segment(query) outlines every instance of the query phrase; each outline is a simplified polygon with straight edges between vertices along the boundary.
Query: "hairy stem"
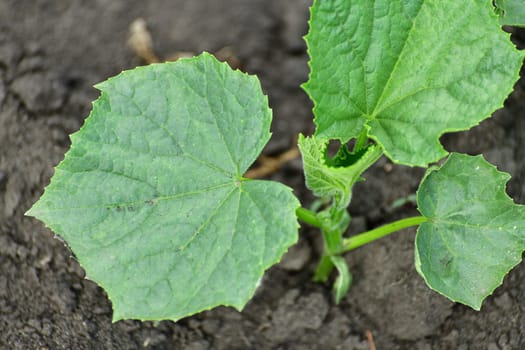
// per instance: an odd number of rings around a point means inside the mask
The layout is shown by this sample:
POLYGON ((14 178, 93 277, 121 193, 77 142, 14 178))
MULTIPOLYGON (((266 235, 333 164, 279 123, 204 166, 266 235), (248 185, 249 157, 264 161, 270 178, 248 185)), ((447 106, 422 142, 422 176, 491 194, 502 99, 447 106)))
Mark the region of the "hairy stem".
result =
POLYGON ((409 227, 419 225, 424 222, 428 221, 428 218, 421 216, 416 216, 399 220, 365 232, 346 239, 345 238, 343 244, 345 252, 355 249, 390 234, 409 227))

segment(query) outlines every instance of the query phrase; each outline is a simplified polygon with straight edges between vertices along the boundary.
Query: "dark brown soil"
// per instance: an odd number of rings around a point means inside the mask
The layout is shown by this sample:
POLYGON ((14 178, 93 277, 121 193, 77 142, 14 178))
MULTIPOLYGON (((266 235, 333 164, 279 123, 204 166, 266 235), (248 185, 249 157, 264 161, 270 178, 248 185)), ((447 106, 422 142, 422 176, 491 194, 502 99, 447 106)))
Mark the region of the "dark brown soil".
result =
MULTIPOLYGON (((141 63, 126 45, 129 24, 136 18, 143 17, 149 25, 159 54, 164 57, 176 51, 214 51, 229 45, 243 63, 243 69, 260 77, 274 111, 273 138, 265 152, 270 154, 285 150, 298 132, 311 133, 313 128, 310 102, 298 85, 308 78, 307 57, 301 36, 306 32, 309 0, 176 0, 127 1, 123 0, 61 1, 39 0, 0 0, 0 349, 13 349, 370 349, 364 333, 371 330, 378 349, 525 349, 525 264, 516 267, 478 312, 450 302, 427 288, 413 267, 414 230, 409 230, 362 248, 347 256, 355 281, 350 293, 339 306, 333 304, 328 286, 314 284, 310 279, 320 248, 315 232, 304 228, 298 245, 292 248, 282 263, 268 271, 257 294, 242 313, 226 308, 218 308, 175 323, 124 321, 111 324, 111 306, 104 292, 92 282, 84 279, 84 273, 65 246, 36 220, 24 217, 24 213, 39 196, 69 145, 68 135, 80 127, 98 93, 91 85, 141 63)), ((448 149, 472 153, 484 153, 488 159, 513 175, 507 191, 521 204, 525 201, 525 86, 522 80, 502 111, 470 132, 443 137, 448 149)), ((415 214, 414 206, 392 209, 393 200, 413 194, 424 171, 393 165, 383 158, 367 175, 367 181, 356 188, 351 209, 354 231, 370 228, 390 220, 415 214)), ((297 160, 289 163, 272 177, 293 187, 305 204, 312 199, 303 186, 301 163, 297 160)), ((513 37, 524 44, 522 31, 513 37)))

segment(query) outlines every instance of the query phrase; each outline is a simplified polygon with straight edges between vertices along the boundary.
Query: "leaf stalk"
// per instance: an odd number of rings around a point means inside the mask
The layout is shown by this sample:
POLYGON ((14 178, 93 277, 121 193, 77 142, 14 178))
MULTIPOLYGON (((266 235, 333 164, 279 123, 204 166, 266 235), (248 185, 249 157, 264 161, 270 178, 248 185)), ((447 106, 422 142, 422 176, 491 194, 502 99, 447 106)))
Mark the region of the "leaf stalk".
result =
POLYGON ((429 220, 427 217, 421 216, 416 216, 398 220, 393 222, 348 238, 344 240, 343 244, 344 248, 344 252, 350 251, 381 238, 390 234, 406 228, 419 225, 429 220))
POLYGON ((322 228, 322 221, 318 218, 317 213, 303 207, 300 207, 296 209, 296 215, 299 220, 307 224, 308 224, 317 228, 322 228))

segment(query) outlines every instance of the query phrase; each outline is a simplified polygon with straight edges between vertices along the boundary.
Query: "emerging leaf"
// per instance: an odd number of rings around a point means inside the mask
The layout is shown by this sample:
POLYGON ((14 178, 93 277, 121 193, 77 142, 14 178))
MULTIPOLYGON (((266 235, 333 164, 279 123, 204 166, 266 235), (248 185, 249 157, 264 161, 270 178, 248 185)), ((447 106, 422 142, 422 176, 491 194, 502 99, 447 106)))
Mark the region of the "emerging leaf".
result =
POLYGON ((446 132, 469 129, 487 117, 502 104, 517 79, 524 55, 516 50, 509 40, 509 35, 502 31, 490 1, 468 0, 425 0, 403 1, 381 0, 372 1, 316 0, 311 10, 310 31, 306 38, 310 58, 310 79, 303 87, 315 103, 314 111, 317 128, 316 135, 328 139, 339 139, 343 143, 358 136, 365 127, 370 137, 383 147, 387 156, 395 162, 409 165, 424 166, 441 158, 447 154, 439 142, 439 136, 446 132))
POLYGON ((102 93, 81 130, 71 136, 72 145, 41 198, 28 213, 40 219, 67 242, 90 278, 103 286, 113 303, 115 320, 130 318, 146 320, 178 319, 218 305, 231 305, 240 310, 253 294, 264 271, 279 260, 282 255, 297 239, 296 209, 299 205, 290 189, 278 183, 246 180, 242 175, 259 154, 270 136, 271 110, 256 78, 231 69, 207 53, 193 59, 144 67, 125 72, 98 85, 102 93))
MULTIPOLYGON (((299 135, 298 143, 302 155, 305 177, 307 186, 316 196, 324 198, 334 197, 337 206, 341 209, 345 209, 350 202, 352 186, 359 180, 362 173, 382 155, 382 151, 380 147, 376 145, 371 145, 360 154, 353 155, 348 153, 339 152, 336 160, 331 164, 330 160, 327 156, 326 152, 329 141, 318 137, 306 137, 299 135), (343 160, 343 154, 346 158, 343 160)), ((346 146, 343 146, 342 150, 346 150, 346 146)))
POLYGON ((480 156, 471 156, 453 153, 441 167, 429 170, 417 193, 419 211, 430 220, 420 225, 416 238, 416 268, 431 288, 453 300, 470 306, 479 311, 483 300, 501 284, 504 276, 522 260, 522 253, 525 249, 525 206, 514 204, 505 192, 505 185, 510 176, 499 171, 480 156))

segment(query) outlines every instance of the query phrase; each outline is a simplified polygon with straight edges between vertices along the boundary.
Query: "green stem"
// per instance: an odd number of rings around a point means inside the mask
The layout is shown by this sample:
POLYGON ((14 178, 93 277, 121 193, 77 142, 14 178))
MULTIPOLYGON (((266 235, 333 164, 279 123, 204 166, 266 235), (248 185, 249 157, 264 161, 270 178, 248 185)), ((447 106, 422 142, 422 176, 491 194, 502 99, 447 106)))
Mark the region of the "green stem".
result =
POLYGON ((327 231, 322 232, 324 236, 325 242, 325 254, 328 255, 338 254, 344 246, 343 237, 343 233, 339 230, 331 230, 327 231))
POLYGON ((323 255, 315 271, 313 279, 316 282, 326 282, 328 279, 334 267, 334 265, 332 261, 331 256, 327 255, 323 255))
POLYGON ((318 228, 322 228, 322 223, 315 212, 312 211, 302 207, 299 207, 296 211, 296 217, 303 222, 318 228))
POLYGON ((419 225, 424 222, 428 221, 428 218, 421 216, 416 216, 403 219, 396 221, 366 232, 353 236, 344 240, 344 252, 349 251, 357 248, 390 234, 409 227, 419 225))

